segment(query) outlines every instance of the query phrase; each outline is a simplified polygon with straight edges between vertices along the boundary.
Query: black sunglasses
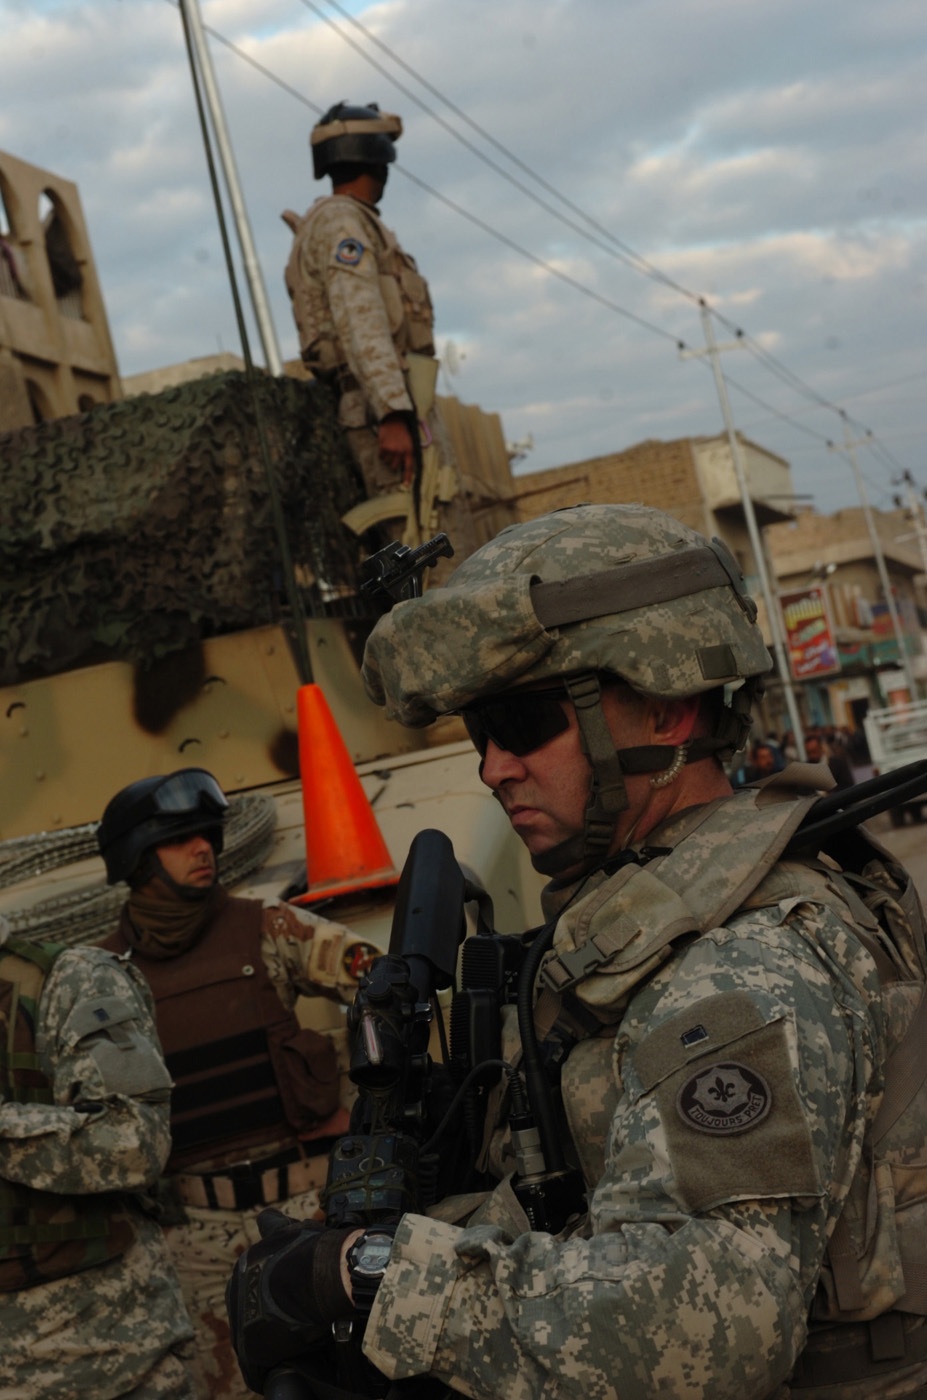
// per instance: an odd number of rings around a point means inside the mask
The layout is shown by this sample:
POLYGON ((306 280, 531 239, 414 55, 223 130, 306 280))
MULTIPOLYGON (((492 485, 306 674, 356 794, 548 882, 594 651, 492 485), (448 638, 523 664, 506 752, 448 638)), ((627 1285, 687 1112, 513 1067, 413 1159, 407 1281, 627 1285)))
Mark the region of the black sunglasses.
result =
POLYGON ((466 707, 460 713, 470 737, 481 758, 485 757, 489 740, 501 749, 519 757, 529 754, 569 728, 569 718, 562 705, 568 694, 563 686, 551 688, 513 692, 466 707))

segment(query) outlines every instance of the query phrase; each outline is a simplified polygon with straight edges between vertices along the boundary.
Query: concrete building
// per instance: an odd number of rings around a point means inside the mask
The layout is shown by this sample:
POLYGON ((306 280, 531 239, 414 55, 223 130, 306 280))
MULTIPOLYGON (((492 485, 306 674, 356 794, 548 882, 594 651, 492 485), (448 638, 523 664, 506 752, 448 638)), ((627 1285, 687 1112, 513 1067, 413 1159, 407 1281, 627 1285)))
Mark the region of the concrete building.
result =
MULTIPOLYGON (((514 480, 519 519, 526 520, 578 502, 637 501, 666 511, 701 533, 722 538, 735 556, 754 594, 759 593, 758 576, 729 441, 724 436, 684 438, 671 441, 647 440, 625 450, 554 469, 518 475, 514 480)), ((789 520, 793 493, 790 466, 785 460, 744 438, 740 438, 747 483, 759 527, 789 520)))
MULTIPOLYGON (((811 723, 857 726, 869 706, 880 707, 898 698, 901 685, 898 644, 863 508, 854 506, 824 517, 812 509, 801 509, 792 521, 772 525, 766 533, 766 544, 788 615, 790 598, 798 604, 811 592, 820 594, 833 637, 836 669, 832 674, 803 680, 811 723)), ((870 510, 885 565, 911 671, 917 681, 927 680, 927 656, 923 650, 924 586, 924 560, 917 537, 904 510, 884 511, 870 510)))
POLYGON ((76 413, 120 397, 118 372, 104 304, 77 188, 73 183, 0 151, 0 431, 15 429, 76 413))

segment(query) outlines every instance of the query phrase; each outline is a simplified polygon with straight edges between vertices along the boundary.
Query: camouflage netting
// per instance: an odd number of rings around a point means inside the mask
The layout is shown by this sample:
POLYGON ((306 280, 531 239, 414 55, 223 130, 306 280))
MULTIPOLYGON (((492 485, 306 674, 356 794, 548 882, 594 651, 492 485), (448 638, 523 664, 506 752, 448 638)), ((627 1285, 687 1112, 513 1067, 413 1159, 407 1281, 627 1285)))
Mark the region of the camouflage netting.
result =
MULTIPOLYGON (((79 415, 0 436, 3 499, 0 524, 0 684, 7 684, 112 657, 143 665, 212 635, 279 620, 285 609, 285 592, 251 389, 243 372, 214 375, 153 395, 145 395, 79 415)), ((336 419, 334 401, 322 384, 257 376, 255 388, 307 615, 362 615, 370 611, 356 595, 360 548, 340 519, 364 494, 336 419)))

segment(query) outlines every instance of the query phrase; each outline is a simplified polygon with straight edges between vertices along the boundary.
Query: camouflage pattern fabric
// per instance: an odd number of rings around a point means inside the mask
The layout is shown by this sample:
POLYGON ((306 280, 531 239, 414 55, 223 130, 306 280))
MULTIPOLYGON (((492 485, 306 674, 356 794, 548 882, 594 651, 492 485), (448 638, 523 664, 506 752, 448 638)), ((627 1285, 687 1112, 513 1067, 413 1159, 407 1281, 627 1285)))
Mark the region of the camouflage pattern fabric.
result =
POLYGON ((100 1269, 19 1293, 0 1295, 0 1334, 4 1338, 0 1359, 0 1400, 112 1400, 125 1396, 135 1400, 198 1400, 193 1380, 194 1347, 192 1331, 159 1224, 142 1219, 135 1241, 123 1256, 100 1269))
MULTIPOLYGON (((278 621, 283 611, 280 562, 251 389, 244 373, 214 375, 159 393, 96 408, 90 412, 0 436, 5 503, 0 522, 0 685, 103 659, 121 659, 142 666, 214 634, 278 621)), ((257 376, 254 387, 307 615, 368 615, 371 609, 356 596, 360 556, 357 542, 339 518, 364 498, 364 489, 336 419, 334 396, 321 384, 257 376)))
MULTIPOLYGON (((155 1182, 169 1151, 169 1082, 156 1036, 150 999, 142 979, 100 949, 71 949, 61 954, 48 976, 39 1007, 37 1046, 47 1054, 53 1081, 53 1104, 0 1105, 0 1174, 8 1180, 59 1193, 143 1192, 155 1182), (134 1018, 120 1024, 118 1041, 102 1035, 92 1015, 94 1006, 127 1005, 134 1018)), ((0 1294, 0 1397, 4 1400, 103 1400, 130 1395, 142 1400, 191 1400, 194 1394, 187 1366, 192 1330, 159 1225, 134 1208, 135 1240, 123 1255, 98 1268, 19 1292, 0 1294)))
MULTIPOLYGON (((557 1239, 527 1230, 503 1185, 466 1228, 413 1215, 404 1217, 364 1341, 367 1356, 392 1379, 429 1373, 472 1397, 582 1397, 586 1400, 649 1400, 653 1395, 721 1400, 786 1400, 789 1376, 802 1347, 827 1240, 860 1165, 879 1094, 885 1048, 880 985, 872 959, 855 936, 851 910, 819 876, 792 865, 774 870, 761 907, 742 907, 699 936, 685 938, 658 967, 644 963, 639 981, 619 976, 609 1002, 606 966, 589 1003, 610 1024, 598 1040, 580 1042, 564 1070, 564 1103, 590 1188, 589 1218, 557 1239)), ((581 888, 565 917, 580 943, 588 905, 607 923, 607 885, 594 880, 581 888)), ((724 851, 693 832, 690 856, 696 863, 724 860, 724 851)), ((871 1394, 914 1395, 927 1380, 923 1364, 897 1388, 871 1389, 871 1394)), ((844 1390, 835 1385, 827 1396, 843 1400, 844 1390)))
MULTIPOLYGON (((416 409, 406 375, 406 351, 433 356, 433 311, 426 282, 373 207, 347 195, 333 195, 317 200, 301 220, 291 213, 284 216, 296 235, 285 275, 304 360, 313 372, 332 383, 338 394, 338 417, 370 498, 392 492, 398 485, 396 472, 380 458, 376 424, 393 412, 412 414, 416 409)), ((437 443, 444 438, 436 410, 429 412, 422 440, 437 443)), ((397 537, 404 538, 404 532, 396 526, 397 537)), ((418 537, 404 542, 419 544, 418 537)))
POLYGON ((334 195, 317 200, 302 220, 293 220, 295 239, 286 274, 303 356, 313 371, 334 376, 339 388, 339 421, 348 429, 377 423, 390 412, 411 412, 413 407, 404 376, 402 356, 407 349, 433 354, 432 331, 433 313, 426 283, 373 208, 347 196, 334 195))
POLYGON ((574 623, 544 630, 532 601, 532 584, 570 582, 589 574, 589 606, 603 571, 628 569, 629 583, 637 563, 662 558, 671 568, 674 552, 706 547, 704 538, 660 511, 637 505, 579 506, 507 528, 460 565, 445 586, 395 606, 375 627, 365 649, 364 678, 369 696, 403 724, 421 726, 480 697, 511 687, 587 670, 613 670, 645 695, 690 696, 737 678, 764 674, 772 664, 748 605, 728 581, 656 604, 649 602, 620 613, 585 614, 574 623), (702 660, 706 651, 726 653, 732 668, 729 674, 708 674, 702 660))
POLYGON ((309 996, 321 993, 347 1003, 352 1002, 360 977, 367 971, 371 959, 384 951, 361 939, 349 928, 308 909, 268 899, 263 920, 261 953, 277 991, 285 1005, 292 1008, 299 993, 309 996))
MULTIPOLYGON (((225 1299, 226 1285, 235 1261, 242 1252, 261 1238, 256 1222, 262 1206, 246 1212, 199 1209, 187 1206, 185 1223, 170 1227, 165 1231, 169 1251, 179 1277, 186 1305, 196 1331, 195 1356, 192 1368, 196 1383, 198 1400, 248 1400, 254 1393, 245 1384, 231 1343, 225 1299)), ((296 1220, 319 1216, 319 1191, 314 1189, 281 1202, 275 1207, 296 1220)))

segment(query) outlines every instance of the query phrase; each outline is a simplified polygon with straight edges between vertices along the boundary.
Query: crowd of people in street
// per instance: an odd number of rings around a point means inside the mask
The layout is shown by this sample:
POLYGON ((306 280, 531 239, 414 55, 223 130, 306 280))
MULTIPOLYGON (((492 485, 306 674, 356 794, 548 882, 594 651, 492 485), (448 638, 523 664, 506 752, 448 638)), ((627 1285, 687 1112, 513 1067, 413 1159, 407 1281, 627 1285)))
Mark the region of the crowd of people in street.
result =
MULTIPOLYGON (((803 735, 806 762, 828 764, 836 787, 848 787, 857 781, 856 769, 868 764, 869 757, 864 732, 860 729, 831 725, 810 727, 803 735)), ((730 775, 734 787, 755 783, 783 770, 791 762, 798 761, 798 752, 794 732, 791 728, 780 735, 764 734, 753 738, 730 775)))

